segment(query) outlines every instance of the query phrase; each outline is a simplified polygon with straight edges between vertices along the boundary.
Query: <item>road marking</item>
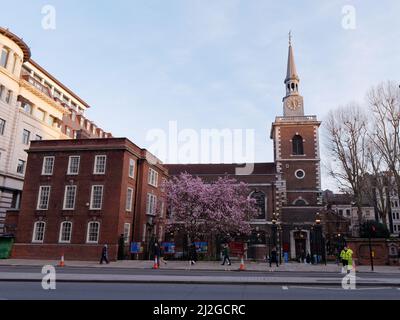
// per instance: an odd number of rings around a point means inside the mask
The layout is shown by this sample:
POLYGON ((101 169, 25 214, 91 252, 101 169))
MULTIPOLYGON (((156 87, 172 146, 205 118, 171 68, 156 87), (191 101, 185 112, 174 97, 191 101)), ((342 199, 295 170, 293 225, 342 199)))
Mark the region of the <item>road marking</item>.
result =
MULTIPOLYGON (((325 287, 313 286, 315 287, 309 286, 290 286, 293 288, 301 289, 320 290, 325 290, 348 291, 353 291, 351 290, 346 290, 340 287, 336 288, 329 287, 325 287)), ((365 288, 361 287, 357 287, 355 290, 361 291, 364 290, 391 290, 394 288, 392 287, 371 287, 365 288)), ((398 288, 396 289, 400 290, 400 288, 398 288)))
POLYGON ((282 286, 283 291, 284 290, 288 290, 289 289, 288 286, 282 286))

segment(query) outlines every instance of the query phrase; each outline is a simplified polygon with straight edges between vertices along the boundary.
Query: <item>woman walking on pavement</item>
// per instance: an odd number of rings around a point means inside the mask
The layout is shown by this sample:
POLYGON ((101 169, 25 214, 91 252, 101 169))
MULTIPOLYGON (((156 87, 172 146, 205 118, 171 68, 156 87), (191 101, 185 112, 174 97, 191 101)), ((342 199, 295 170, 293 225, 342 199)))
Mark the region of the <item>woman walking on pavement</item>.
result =
POLYGON ((227 263, 228 261, 228 265, 231 266, 231 261, 229 255, 229 248, 227 244, 225 244, 223 248, 223 261, 222 266, 224 266, 226 261, 227 263))

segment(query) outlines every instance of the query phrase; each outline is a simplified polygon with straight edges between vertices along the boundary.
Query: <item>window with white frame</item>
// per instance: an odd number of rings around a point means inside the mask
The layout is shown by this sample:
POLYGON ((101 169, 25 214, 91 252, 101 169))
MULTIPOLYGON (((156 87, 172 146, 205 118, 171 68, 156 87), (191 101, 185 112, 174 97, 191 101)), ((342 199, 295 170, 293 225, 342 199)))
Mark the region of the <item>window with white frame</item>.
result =
POLYGON ((130 223, 125 223, 124 226, 124 239, 125 243, 129 243, 130 231, 130 223))
POLYGON ((43 160, 42 171, 42 175, 52 175, 53 173, 54 167, 55 157, 44 157, 43 160))
POLYGON ((46 223, 42 221, 36 221, 34 225, 32 241, 34 243, 43 243, 44 239, 45 231, 45 227, 46 223))
POLYGON ((158 186, 158 172, 153 169, 150 168, 149 171, 148 179, 148 183, 153 186, 156 187, 158 186))
POLYGON ((72 231, 72 222, 71 222, 66 221, 61 223, 59 239, 60 244, 61 243, 71 243, 72 231))
POLYGON ((69 159, 68 167, 68 171, 67 174, 70 175, 75 175, 79 174, 80 160, 80 156, 70 156, 69 159))
POLYGON ((40 186, 39 191, 37 207, 37 210, 48 210, 50 195, 51 187, 49 186, 40 186))
POLYGON ((104 155, 98 155, 95 157, 94 170, 94 174, 105 174, 106 168, 106 161, 107 157, 104 155))
POLYGON ((87 238, 87 243, 98 243, 99 239, 100 223, 98 222, 93 221, 88 223, 87 238))
POLYGON ((148 193, 147 195, 147 199, 146 214, 151 215, 156 215, 156 208, 157 198, 154 194, 148 193))
POLYGON ((93 187, 92 185, 91 196, 90 209, 93 210, 101 210, 102 208, 103 196, 103 192, 104 186, 102 185, 94 185, 93 187))
POLYGON ((65 188, 64 200, 63 205, 63 210, 74 210, 75 208, 75 203, 77 186, 73 185, 67 185, 65 188))
POLYGON ((134 159, 130 159, 129 164, 129 177, 134 178, 135 174, 135 161, 134 159))
POLYGON ((132 210, 133 191, 132 187, 127 189, 126 202, 126 211, 131 212, 132 210))

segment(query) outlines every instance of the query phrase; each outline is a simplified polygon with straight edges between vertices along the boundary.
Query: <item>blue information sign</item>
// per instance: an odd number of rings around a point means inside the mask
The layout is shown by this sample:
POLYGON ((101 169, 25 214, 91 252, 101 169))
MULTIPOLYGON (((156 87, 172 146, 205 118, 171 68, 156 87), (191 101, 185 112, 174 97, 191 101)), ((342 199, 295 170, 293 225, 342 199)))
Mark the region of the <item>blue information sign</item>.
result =
POLYGON ((141 253, 143 252, 141 244, 141 242, 132 242, 131 245, 130 251, 132 254, 136 254, 141 253))

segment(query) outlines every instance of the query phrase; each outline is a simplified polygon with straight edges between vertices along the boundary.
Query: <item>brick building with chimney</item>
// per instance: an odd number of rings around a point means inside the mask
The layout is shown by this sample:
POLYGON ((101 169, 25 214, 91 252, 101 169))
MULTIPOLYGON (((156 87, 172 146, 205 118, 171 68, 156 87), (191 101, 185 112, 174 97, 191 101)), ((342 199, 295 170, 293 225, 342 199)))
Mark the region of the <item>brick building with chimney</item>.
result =
POLYGON ((140 148, 126 138, 58 140, 50 141, 33 141, 28 152, 28 160, 26 177, 20 211, 8 212, 5 225, 7 233, 16 235, 12 253, 13 258, 56 259, 63 255, 70 260, 98 260, 104 243, 109 246, 109 256, 112 261, 118 258, 118 249, 124 247, 126 256, 130 241, 141 241, 146 255, 149 246, 155 239, 162 240, 163 232, 161 220, 155 218, 164 216, 163 198, 160 186, 163 179, 167 178, 167 172, 160 162, 146 150, 140 148), (125 245, 120 245, 123 234, 125 245))

